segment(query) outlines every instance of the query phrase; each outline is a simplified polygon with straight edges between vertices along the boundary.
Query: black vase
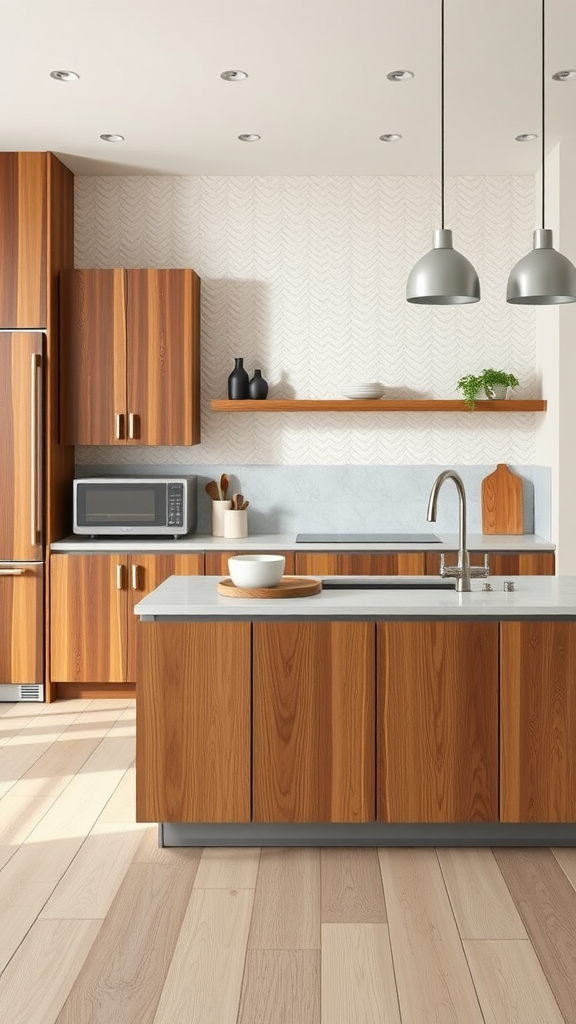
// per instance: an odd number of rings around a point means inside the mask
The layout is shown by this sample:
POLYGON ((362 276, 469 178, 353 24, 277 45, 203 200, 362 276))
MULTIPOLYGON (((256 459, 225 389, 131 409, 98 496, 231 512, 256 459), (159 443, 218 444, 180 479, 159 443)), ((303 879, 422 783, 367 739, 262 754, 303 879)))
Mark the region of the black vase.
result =
POLYGON ((228 397, 232 400, 247 399, 249 396, 249 376, 243 365, 243 358, 235 358, 235 365, 234 369, 228 378, 228 397))
POLYGON ((248 390, 249 399, 266 399, 268 392, 268 383, 262 376, 260 369, 255 369, 253 378, 249 381, 248 390))

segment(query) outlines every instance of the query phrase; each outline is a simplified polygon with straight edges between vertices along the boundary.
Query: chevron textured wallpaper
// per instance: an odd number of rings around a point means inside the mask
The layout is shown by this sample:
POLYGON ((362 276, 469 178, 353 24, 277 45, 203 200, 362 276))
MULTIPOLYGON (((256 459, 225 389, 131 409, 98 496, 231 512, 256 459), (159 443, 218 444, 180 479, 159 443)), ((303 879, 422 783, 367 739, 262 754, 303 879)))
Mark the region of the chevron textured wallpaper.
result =
POLYGON ((505 288, 510 267, 530 247, 535 218, 534 181, 528 177, 471 177, 446 180, 446 225, 454 230, 455 246, 475 264, 481 280, 482 301, 473 307, 414 307, 405 302, 405 281, 412 264, 429 249, 439 210, 439 184, 436 178, 370 177, 76 177, 76 265, 80 267, 193 267, 202 279, 202 444, 192 449, 77 449, 79 464, 232 464, 293 465, 534 463, 534 415, 400 414, 225 414, 210 411, 209 399, 226 396, 226 382, 235 356, 244 356, 246 368, 260 367, 270 384, 270 397, 339 397, 341 385, 354 380, 381 380, 389 397, 459 397, 453 386, 460 375, 493 365, 514 372, 522 382, 517 396, 538 397, 534 310, 506 305, 505 288))

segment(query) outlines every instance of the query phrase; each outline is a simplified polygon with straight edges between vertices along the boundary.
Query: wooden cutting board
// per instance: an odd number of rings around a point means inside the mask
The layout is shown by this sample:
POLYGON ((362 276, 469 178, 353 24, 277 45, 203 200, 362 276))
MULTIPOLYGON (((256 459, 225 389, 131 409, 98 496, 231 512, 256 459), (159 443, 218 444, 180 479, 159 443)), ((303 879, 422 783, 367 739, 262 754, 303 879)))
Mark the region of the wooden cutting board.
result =
POLYGON ((263 588, 243 588, 235 586, 230 578, 226 578, 218 583, 217 592, 223 596, 230 597, 271 599, 276 598, 290 598, 310 596, 320 592, 322 588, 322 581, 300 577, 283 576, 280 581, 275 587, 263 588))
POLYGON ((524 530, 523 509, 523 494, 522 479, 508 469, 507 464, 498 464, 496 470, 482 481, 481 490, 482 516, 482 534, 522 534, 524 530))

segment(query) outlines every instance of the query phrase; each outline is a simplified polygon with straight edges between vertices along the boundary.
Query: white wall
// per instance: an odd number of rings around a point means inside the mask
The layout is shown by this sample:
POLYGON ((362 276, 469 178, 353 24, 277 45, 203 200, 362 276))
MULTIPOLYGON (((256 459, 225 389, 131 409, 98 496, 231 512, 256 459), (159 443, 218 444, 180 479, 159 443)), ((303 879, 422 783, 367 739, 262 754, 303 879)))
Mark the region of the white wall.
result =
MULTIPOLYGON (((76 265, 80 267, 193 267, 202 277, 202 444, 191 449, 77 449, 78 464, 142 464, 392 465, 535 464, 538 415, 401 414, 342 414, 227 415, 210 411, 210 398, 226 396, 226 381, 235 356, 244 356, 248 369, 259 365, 271 385, 270 397, 338 397, 340 385, 351 378, 383 381, 390 397, 460 397, 454 389, 458 376, 492 365, 516 373, 522 383, 517 396, 541 396, 536 359, 536 311, 506 304, 505 293, 508 271, 529 246, 534 225, 534 180, 527 177, 471 177, 446 180, 446 226, 453 229, 455 246, 475 264, 480 276, 483 300, 472 307, 413 307, 405 301, 405 281, 412 264, 428 250, 439 213, 439 181, 433 178, 339 177, 76 177, 76 265)), ((550 464, 548 451, 537 460, 550 464)))

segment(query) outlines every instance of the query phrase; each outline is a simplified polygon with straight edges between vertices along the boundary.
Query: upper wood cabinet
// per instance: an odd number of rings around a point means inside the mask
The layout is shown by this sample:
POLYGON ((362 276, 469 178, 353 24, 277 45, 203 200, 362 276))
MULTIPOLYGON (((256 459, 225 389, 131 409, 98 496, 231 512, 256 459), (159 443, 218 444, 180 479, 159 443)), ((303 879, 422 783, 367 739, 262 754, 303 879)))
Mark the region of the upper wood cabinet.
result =
POLYGON ((63 271, 61 278, 60 436, 62 443, 82 445, 192 445, 200 442, 200 280, 193 270, 88 270, 63 271))
POLYGON ((48 312, 47 293, 47 215, 48 200, 46 153, 0 153, 0 327, 5 328, 46 328, 48 312))

